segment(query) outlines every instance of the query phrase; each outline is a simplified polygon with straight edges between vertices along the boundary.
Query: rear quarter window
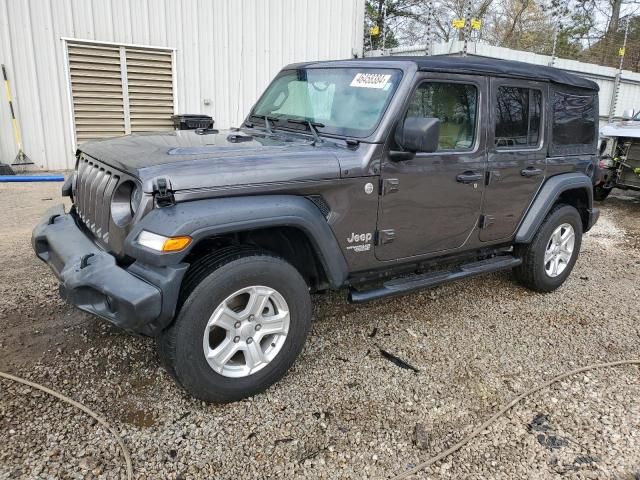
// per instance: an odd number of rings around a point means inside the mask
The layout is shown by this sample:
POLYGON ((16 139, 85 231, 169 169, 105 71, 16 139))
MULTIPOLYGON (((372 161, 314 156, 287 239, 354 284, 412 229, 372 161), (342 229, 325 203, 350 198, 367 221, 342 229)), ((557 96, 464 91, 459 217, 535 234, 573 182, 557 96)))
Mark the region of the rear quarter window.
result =
POLYGON ((515 149, 535 147, 539 144, 542 104, 542 92, 538 89, 509 86, 500 86, 497 90, 495 109, 495 146, 500 149, 515 149))
POLYGON ((553 95, 552 114, 552 149, 555 154, 589 153, 595 150, 596 131, 598 123, 598 108, 596 95, 584 95, 567 92, 555 91, 553 95))

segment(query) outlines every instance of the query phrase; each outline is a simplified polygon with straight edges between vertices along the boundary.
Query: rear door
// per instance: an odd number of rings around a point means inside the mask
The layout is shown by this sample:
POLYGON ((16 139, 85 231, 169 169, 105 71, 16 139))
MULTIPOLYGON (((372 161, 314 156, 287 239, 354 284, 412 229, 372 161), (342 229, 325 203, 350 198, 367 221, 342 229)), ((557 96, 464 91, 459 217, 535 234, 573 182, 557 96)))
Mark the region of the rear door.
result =
MULTIPOLYGON (((457 249, 465 245, 476 228, 480 214, 486 162, 484 128, 487 100, 487 78, 479 76, 429 73, 419 75, 403 116, 440 118, 441 123, 438 151, 431 153, 417 153, 413 158, 400 161, 392 159, 387 150, 382 163, 382 187, 378 219, 378 238, 375 251, 376 257, 381 260, 392 260, 457 249)), ((390 150, 399 148, 390 144, 390 150)))
POLYGON ((548 87, 545 83, 491 78, 491 87, 490 122, 487 142, 488 146, 488 167, 482 210, 480 241, 488 241, 507 240, 513 235, 521 219, 541 185, 545 177, 547 150, 544 135, 544 127, 547 113, 544 107, 548 102, 548 87))

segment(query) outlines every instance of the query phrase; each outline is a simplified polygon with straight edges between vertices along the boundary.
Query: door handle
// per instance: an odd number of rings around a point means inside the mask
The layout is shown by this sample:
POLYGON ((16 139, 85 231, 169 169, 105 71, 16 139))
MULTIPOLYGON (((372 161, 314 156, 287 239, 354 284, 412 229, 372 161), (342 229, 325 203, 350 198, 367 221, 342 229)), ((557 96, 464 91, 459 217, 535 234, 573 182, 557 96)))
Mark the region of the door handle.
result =
POLYGON ((522 170, 521 171, 521 175, 525 177, 531 177, 539 175, 543 173, 543 170, 533 167, 528 167, 522 170))
POLYGON ((456 181, 465 184, 467 184, 479 181, 482 179, 482 174, 475 172, 471 171, 467 171, 463 173, 458 175, 457 174, 456 181))

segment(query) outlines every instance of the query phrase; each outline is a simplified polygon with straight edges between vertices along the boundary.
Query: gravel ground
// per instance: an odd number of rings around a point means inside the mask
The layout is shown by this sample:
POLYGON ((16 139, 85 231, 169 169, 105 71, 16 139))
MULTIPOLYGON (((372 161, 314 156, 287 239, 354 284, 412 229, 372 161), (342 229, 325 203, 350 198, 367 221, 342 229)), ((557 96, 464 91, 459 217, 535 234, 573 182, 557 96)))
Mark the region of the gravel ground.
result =
MULTIPOLYGON (((473 430, 502 404, 529 388, 571 368, 640 356, 640 289, 636 288, 640 267, 640 195, 616 194, 603 204, 601 221, 584 240, 581 256, 567 284, 553 294, 534 294, 513 283, 509 272, 468 280, 410 296, 357 307, 346 303, 344 294, 328 294, 314 298, 315 323, 302 355, 286 378, 263 394, 231 405, 213 406, 193 400, 180 390, 160 367, 152 340, 128 335, 105 323, 69 308, 58 299, 56 278, 30 253, 30 230, 44 210, 59 201, 59 184, 0 185, 3 208, 0 214, 0 369, 39 382, 76 399, 103 415, 120 431, 131 451, 136 478, 388 478, 443 450, 473 430), (419 371, 400 368, 380 354, 380 348, 400 357, 419 371)), ((640 368, 628 366, 578 375, 529 397, 460 451, 417 476, 426 479, 599 478, 640 479, 640 368)), ((40 392, 0 379, 0 478, 124 478, 125 472, 115 440, 88 416, 40 392)))

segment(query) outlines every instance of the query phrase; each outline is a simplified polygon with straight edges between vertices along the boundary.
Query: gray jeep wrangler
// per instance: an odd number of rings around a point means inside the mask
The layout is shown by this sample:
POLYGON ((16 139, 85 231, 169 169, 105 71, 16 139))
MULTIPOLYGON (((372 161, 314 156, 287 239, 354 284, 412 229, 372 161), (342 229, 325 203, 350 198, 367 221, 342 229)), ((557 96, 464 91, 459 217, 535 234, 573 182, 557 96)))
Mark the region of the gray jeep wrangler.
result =
POLYGON ((62 190, 74 203, 68 214, 61 206, 50 210, 33 232, 33 249, 59 277, 61 295, 70 303, 132 332, 157 337, 160 359, 180 385, 200 400, 231 402, 261 392, 283 376, 302 349, 311 324, 311 293, 344 288, 354 304, 404 294, 462 278, 511 268, 524 286, 546 293, 559 287, 570 274, 579 252, 582 235, 596 222, 599 211, 592 206, 594 174, 597 163, 598 88, 594 82, 551 68, 483 58, 446 56, 377 58, 298 64, 283 68, 239 127, 223 133, 212 129, 141 134, 82 144, 77 153, 77 168, 62 190))

